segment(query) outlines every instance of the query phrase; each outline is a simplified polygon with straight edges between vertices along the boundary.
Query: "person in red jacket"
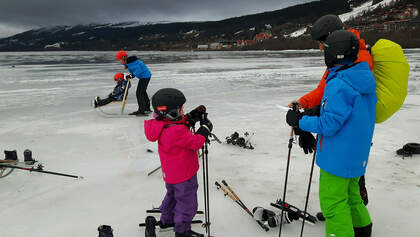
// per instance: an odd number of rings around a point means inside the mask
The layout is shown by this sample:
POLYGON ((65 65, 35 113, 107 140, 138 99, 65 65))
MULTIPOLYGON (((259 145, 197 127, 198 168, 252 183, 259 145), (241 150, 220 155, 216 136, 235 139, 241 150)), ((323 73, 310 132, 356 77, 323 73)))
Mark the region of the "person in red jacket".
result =
MULTIPOLYGON (((330 75, 327 67, 322 78, 316 88, 306 94, 296 101, 292 101, 288 106, 292 108, 294 103, 297 103, 298 107, 306 110, 303 114, 319 116, 319 111, 321 102, 326 84, 326 78, 330 75)), ((325 15, 318 19, 313 25, 311 32, 311 36, 313 40, 317 41, 320 50, 324 51, 324 43, 329 34, 337 30, 343 29, 343 24, 340 18, 335 15, 325 15)), ((360 31, 353 29, 348 29, 348 31, 354 33, 359 40, 359 52, 357 60, 353 63, 364 62, 368 62, 370 69, 373 70, 373 61, 371 56, 367 49, 365 40, 360 37, 360 31)), ((311 152, 316 149, 316 141, 312 134, 304 131, 297 131, 295 135, 299 135, 299 145, 304 149, 305 153, 311 152)), ((368 202, 368 197, 365 185, 365 179, 363 174, 359 181, 360 194, 366 206, 368 202)))

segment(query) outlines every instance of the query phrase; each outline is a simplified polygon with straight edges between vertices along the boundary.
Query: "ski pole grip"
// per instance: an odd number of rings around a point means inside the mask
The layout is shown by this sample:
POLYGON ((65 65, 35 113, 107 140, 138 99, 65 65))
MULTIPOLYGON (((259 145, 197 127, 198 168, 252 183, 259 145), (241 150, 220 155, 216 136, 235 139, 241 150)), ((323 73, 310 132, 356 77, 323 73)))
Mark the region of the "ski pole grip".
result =
POLYGON ((218 189, 222 187, 221 186, 216 180, 215 184, 218 189))
POLYGON ((226 186, 228 186, 227 182, 224 180, 220 181, 226 186))
POLYGON ((293 111, 299 111, 298 106, 298 102, 294 102, 293 104, 292 102, 292 107, 293 111))

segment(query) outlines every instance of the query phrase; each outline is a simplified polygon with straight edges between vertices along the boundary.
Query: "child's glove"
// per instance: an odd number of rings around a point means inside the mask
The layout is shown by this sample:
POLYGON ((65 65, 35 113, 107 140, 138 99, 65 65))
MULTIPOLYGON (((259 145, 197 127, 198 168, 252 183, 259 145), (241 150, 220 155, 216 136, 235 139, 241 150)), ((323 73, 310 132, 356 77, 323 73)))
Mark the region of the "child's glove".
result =
POLYGON ((302 114, 298 111, 293 110, 289 110, 287 113, 286 118, 286 122, 291 126, 297 128, 299 127, 299 121, 302 117, 302 114))
POLYGON ((200 121, 200 125, 203 127, 204 127, 210 132, 212 131, 213 127, 212 123, 211 122, 211 121, 206 118, 206 119, 203 120, 205 121, 200 121))
POLYGON ((205 137, 207 141, 209 135, 210 135, 213 128, 213 126, 211 122, 207 118, 203 120, 205 121, 200 121, 200 123, 201 127, 197 130, 196 134, 199 134, 205 137))
POLYGON ((302 131, 300 135, 299 133, 299 146, 303 149, 305 154, 312 153, 316 148, 316 144, 317 142, 313 135, 309 132, 308 132, 301 130, 302 131))
POLYGON ((186 115, 187 117, 187 122, 189 126, 194 127, 196 122, 200 121, 205 113, 206 113, 206 108, 204 105, 200 105, 191 111, 186 115))

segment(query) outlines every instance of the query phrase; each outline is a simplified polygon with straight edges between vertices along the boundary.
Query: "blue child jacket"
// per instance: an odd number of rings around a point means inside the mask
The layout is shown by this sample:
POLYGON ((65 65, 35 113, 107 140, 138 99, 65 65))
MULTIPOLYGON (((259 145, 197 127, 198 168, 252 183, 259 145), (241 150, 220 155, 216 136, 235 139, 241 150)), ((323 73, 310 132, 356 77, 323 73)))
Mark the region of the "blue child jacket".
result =
POLYGON ((303 116, 299 123, 299 127, 303 130, 316 133, 318 134, 317 153, 317 165, 327 172, 337 176, 348 178, 358 177, 364 175, 368 160, 375 123, 377 98, 376 93, 376 83, 372 73, 367 62, 361 62, 343 70, 338 70, 340 67, 329 68, 330 72, 326 80, 326 85, 323 97, 321 103, 320 117, 303 116))
MULTIPOLYGON (((124 95, 125 89, 127 85, 128 80, 123 80, 122 82, 118 82, 116 86, 114 87, 113 92, 109 95, 112 97, 116 100, 122 100, 124 95)), ((129 86, 128 88, 132 87, 131 86, 131 82, 128 86, 129 86)))
POLYGON ((127 63, 126 65, 131 74, 140 79, 145 78, 150 78, 152 75, 150 71, 146 65, 140 60, 135 56, 131 56, 127 58, 127 63))

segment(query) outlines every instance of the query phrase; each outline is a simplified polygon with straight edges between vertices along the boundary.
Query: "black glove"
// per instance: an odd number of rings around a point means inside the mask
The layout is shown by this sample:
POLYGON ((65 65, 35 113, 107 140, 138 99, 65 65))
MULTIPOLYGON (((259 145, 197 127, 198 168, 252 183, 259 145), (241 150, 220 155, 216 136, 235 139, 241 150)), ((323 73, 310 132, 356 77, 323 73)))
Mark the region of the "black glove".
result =
POLYGON ((295 127, 299 127, 299 121, 302 117, 303 115, 298 111, 293 110, 289 110, 287 113, 286 117, 286 121, 290 126, 295 127))
POLYGON ((132 74, 128 74, 128 76, 127 74, 125 79, 132 79, 136 77, 132 74))
POLYGON ((317 106, 307 109, 306 108, 303 114, 303 115, 312 116, 318 116, 319 118, 320 114, 320 111, 321 105, 317 105, 317 106))
POLYGON ((200 123, 201 127, 197 130, 196 134, 199 134, 203 136, 208 140, 208 138, 211 134, 213 127, 212 123, 206 118, 202 121, 200 121, 200 123))
POLYGON ((192 127, 194 127, 196 122, 200 121, 203 117, 203 116, 206 112, 206 108, 204 105, 200 105, 191 111, 185 116, 187 116, 187 120, 186 120, 188 125, 192 127))
POLYGON ((301 131, 299 135, 299 146, 303 149, 305 154, 312 153, 316 148, 316 144, 317 142, 313 135, 309 132, 301 130, 299 131, 301 131))
POLYGON ((208 129, 209 132, 211 132, 213 128, 213 126, 211 122, 211 121, 206 118, 200 121, 200 125, 203 126, 208 129))
POLYGON ((191 119, 192 119, 197 122, 198 121, 199 121, 203 118, 203 114, 207 113, 206 112, 206 107, 204 105, 200 105, 188 113, 190 115, 191 119))

